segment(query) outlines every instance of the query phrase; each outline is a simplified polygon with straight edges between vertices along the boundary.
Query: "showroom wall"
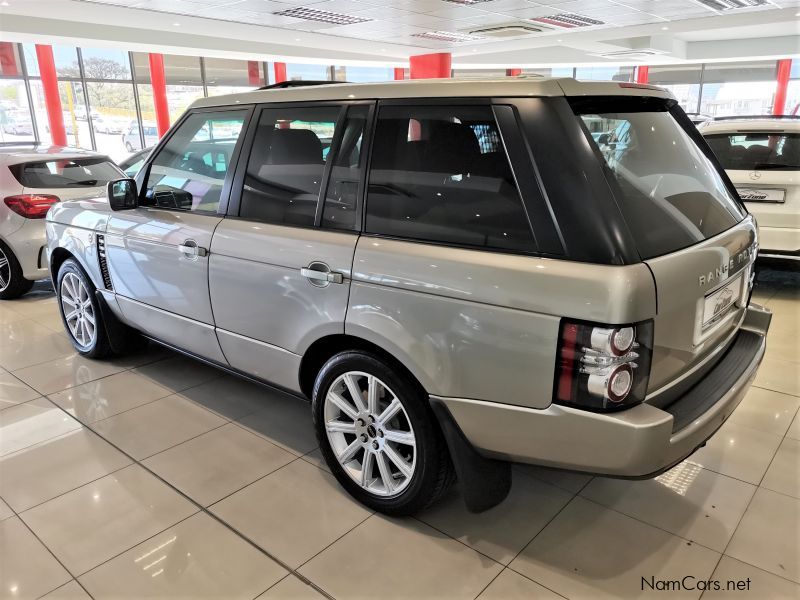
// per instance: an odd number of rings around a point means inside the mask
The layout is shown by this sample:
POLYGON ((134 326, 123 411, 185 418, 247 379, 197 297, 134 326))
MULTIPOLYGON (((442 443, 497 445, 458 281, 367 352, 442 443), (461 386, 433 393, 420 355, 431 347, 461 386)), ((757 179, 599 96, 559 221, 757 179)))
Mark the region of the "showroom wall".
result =
MULTIPOLYGON (((137 149, 155 144, 157 139, 148 54, 110 49, 52 46, 68 144, 101 151, 118 160, 137 149)), ((687 112, 699 112, 713 116, 771 113, 775 95, 777 61, 769 61, 702 64, 654 65, 649 67, 648 82, 671 89, 687 112)), ((47 144, 51 141, 45 101, 34 44, 0 43, 0 142, 37 140, 47 144)), ((192 101, 200 97, 250 90, 275 81, 273 63, 191 56, 163 55, 169 120, 174 121, 192 101)), ((351 81, 356 82, 393 80, 395 68, 285 63, 286 79, 351 81)), ((585 80, 636 81, 636 68, 632 66, 559 67, 549 69, 522 69, 522 75, 567 76, 585 80)), ((800 60, 792 63, 785 113, 795 113, 800 102, 800 60)), ((453 69, 453 77, 506 76, 507 70, 477 70, 453 69)))

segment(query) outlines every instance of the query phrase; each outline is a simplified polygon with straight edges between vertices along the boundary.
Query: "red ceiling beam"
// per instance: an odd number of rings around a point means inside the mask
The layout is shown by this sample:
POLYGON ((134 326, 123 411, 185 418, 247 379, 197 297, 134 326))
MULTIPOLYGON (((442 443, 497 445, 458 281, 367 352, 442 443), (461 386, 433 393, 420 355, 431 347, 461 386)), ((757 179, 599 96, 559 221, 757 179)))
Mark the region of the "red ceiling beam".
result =
POLYGON ((638 66, 636 70, 636 83, 647 84, 649 79, 649 66, 638 66))
POLYGON ((52 47, 48 45, 42 45, 36 44, 36 51, 41 81, 53 145, 67 146, 67 139, 59 91, 57 75, 52 47))
POLYGON ((248 80, 250 85, 256 87, 264 86, 262 77, 261 72, 260 62, 256 61, 247 61, 248 69, 248 80))
POLYGON ((19 76, 19 70, 17 65, 16 56, 14 48, 14 43, 8 42, 0 42, 0 74, 13 77, 19 76))
POLYGON ((151 84, 155 111, 157 128, 159 136, 163 136, 168 131, 170 124, 170 120, 166 89, 166 81, 163 55, 156 53, 149 53, 149 60, 151 84))
POLYGON ((451 53, 431 53, 429 54, 410 56, 410 79, 445 78, 451 77, 451 53))
POLYGON ((394 80, 404 80, 405 78, 405 72, 404 68, 394 68, 394 80))
POLYGON ((513 77, 519 76, 522 72, 522 68, 509 68, 507 69, 506 70, 506 76, 513 77))
POLYGON ((785 114, 785 107, 792 64, 792 59, 783 59, 777 61, 777 84, 773 108, 773 115, 781 115, 785 114))

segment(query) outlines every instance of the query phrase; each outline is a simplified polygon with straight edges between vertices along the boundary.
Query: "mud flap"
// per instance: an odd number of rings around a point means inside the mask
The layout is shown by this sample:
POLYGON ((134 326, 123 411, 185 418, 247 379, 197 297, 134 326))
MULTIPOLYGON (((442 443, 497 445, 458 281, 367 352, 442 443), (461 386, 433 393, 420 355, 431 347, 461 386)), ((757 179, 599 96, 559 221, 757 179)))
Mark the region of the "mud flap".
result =
POLYGON ((106 332, 111 349, 114 354, 119 355, 129 352, 135 344, 132 344, 132 340, 136 340, 139 336, 129 327, 120 321, 108 306, 104 296, 99 290, 95 290, 95 294, 100 310, 102 322, 106 332))
POLYGON ((456 472, 467 509, 473 513, 483 512, 499 504, 507 497, 512 484, 511 463, 487 458, 480 455, 467 439, 443 402, 437 399, 431 399, 431 405, 445 438, 456 472))

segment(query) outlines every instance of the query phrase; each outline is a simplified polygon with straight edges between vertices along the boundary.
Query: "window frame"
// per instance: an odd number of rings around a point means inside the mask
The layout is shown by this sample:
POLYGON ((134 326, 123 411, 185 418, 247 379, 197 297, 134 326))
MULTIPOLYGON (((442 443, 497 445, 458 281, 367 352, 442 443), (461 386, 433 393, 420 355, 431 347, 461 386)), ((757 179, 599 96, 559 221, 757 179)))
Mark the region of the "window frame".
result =
POLYGON ((375 112, 375 100, 332 100, 264 103, 254 106, 249 125, 242 139, 244 144, 232 182, 231 191, 227 207, 226 218, 262 223, 272 226, 305 229, 317 229, 348 234, 361 232, 360 225, 363 211, 367 165, 364 161, 371 148, 371 136, 375 112), (344 131, 342 127, 347 117, 348 107, 366 104, 370 109, 362 145, 367 143, 360 158, 362 164, 356 206, 356 227, 352 229, 340 229, 325 227, 322 223, 322 214, 333 162, 326 160, 320 185, 313 224, 307 225, 280 223, 273 223, 241 216, 241 200, 246 172, 259 122, 264 111, 276 109, 323 108, 338 108, 339 112, 328 155, 332 157, 338 150, 344 131))
POLYGON ((251 127, 255 105, 251 104, 240 105, 194 108, 188 109, 170 128, 150 153, 145 163, 137 174, 135 180, 137 184, 139 206, 143 208, 201 215, 219 217, 225 216, 230 200, 232 186, 241 155, 244 141, 251 127), (151 205, 142 202, 145 197, 146 188, 144 183, 148 180, 153 162, 159 155, 175 134, 189 118, 197 114, 218 114, 228 112, 245 112, 241 132, 231 154, 229 167, 226 172, 218 206, 216 211, 198 210, 188 211, 181 209, 151 205))
POLYGON ((360 212, 360 232, 364 237, 390 239, 406 242, 477 251, 528 256, 554 256, 561 257, 562 252, 542 252, 539 243, 539 235, 550 229, 555 235, 555 226, 542 193, 543 189, 531 153, 522 151, 525 142, 521 133, 516 103, 521 98, 517 97, 504 98, 487 96, 485 97, 437 97, 380 99, 373 114, 370 139, 369 160, 364 175, 366 179, 360 212), (486 107, 492 112, 500 137, 500 141, 514 179, 522 208, 527 220, 533 247, 528 251, 469 245, 452 242, 420 239, 381 233, 367 232, 366 227, 366 207, 373 153, 372 137, 378 122, 380 110, 384 106, 401 106, 410 108, 476 106, 486 107), (514 125, 510 127, 509 119, 505 116, 501 117, 495 109, 506 106, 514 110, 514 125), (531 218, 532 214, 537 215, 536 224, 531 218), (537 236, 537 229, 541 229, 541 233, 537 236), (544 220, 537 216, 545 216, 544 220))

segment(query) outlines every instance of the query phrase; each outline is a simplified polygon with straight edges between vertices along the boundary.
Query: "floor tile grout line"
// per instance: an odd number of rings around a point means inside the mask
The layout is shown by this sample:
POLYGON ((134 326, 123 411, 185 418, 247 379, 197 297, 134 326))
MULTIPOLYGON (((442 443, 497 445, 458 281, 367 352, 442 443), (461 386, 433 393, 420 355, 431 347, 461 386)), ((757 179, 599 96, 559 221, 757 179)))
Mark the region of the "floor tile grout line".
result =
MULTIPOLYGON (((316 584, 307 578, 267 551, 241 532, 216 515, 156 473, 109 440, 99 434, 97 434, 113 447, 126 456, 135 464, 146 471, 176 493, 193 505, 199 509, 188 516, 192 516, 201 512, 216 521, 236 536, 243 540, 256 550, 277 564, 284 569, 293 574, 329 599, 336 600, 316 584)), ((115 556, 115 557, 148 540, 144 540, 135 544, 121 553, 115 556)), ((155 535, 162 533, 167 529, 176 525, 176 523, 162 530, 155 535)), ((61 407, 57 407, 67 414, 61 407)), ((50 553, 52 553, 51 549, 47 548, 50 553)), ((187 519, 182 519, 179 523, 187 519)), ((67 573, 71 573, 67 568, 67 573)), ((97 568, 98 565, 91 569, 97 568)), ((103 564, 108 561, 104 561, 103 564)), ((151 539, 152 537, 146 539, 151 539)))
POLYGON ((261 481, 267 477, 276 473, 293 464, 299 460, 302 460, 302 456, 296 456, 292 454, 293 458, 288 462, 265 474, 227 494, 211 503, 207 507, 209 509, 248 487, 261 481))
POLYGON ((363 519, 357 523, 352 527, 325 546, 302 563, 296 567, 297 571, 312 561, 332 546, 369 520, 377 515, 377 513, 368 509, 364 508, 369 514, 363 519))
POLYGON ((90 599, 94 600, 94 598, 78 580, 78 579, 73 576, 71 580, 37 597, 37 600, 41 600, 50 594, 57 591, 73 582, 75 582, 86 594, 90 599))

